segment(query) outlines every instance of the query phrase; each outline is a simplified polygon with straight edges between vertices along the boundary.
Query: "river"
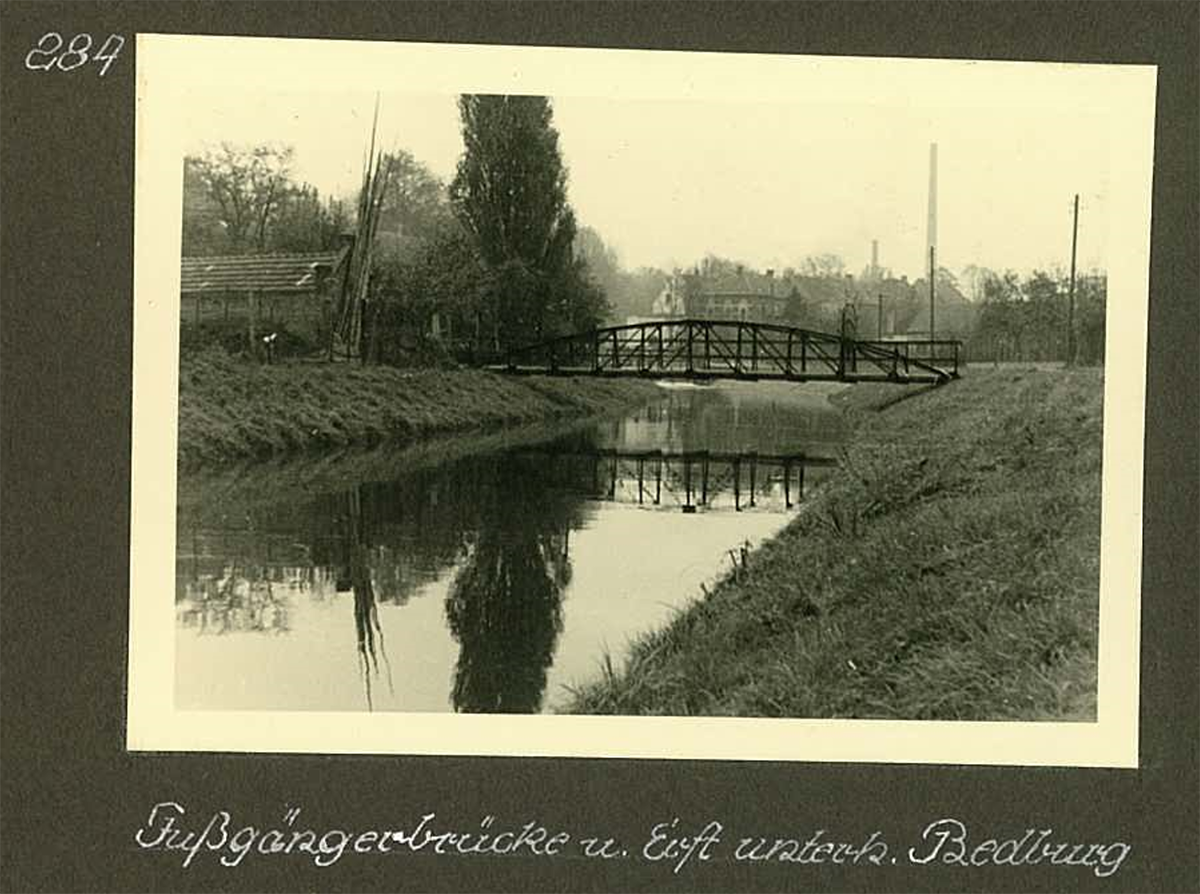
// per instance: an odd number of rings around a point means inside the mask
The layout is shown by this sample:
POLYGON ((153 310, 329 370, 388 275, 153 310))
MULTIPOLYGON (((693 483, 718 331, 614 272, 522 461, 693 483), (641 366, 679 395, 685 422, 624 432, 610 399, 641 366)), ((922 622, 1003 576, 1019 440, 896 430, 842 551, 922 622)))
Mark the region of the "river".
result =
POLYGON ((604 660, 619 666, 633 638, 666 622, 729 569, 738 554, 781 529, 830 469, 844 435, 841 415, 826 401, 837 385, 721 382, 707 386, 664 386, 660 398, 622 418, 519 430, 397 449, 270 463, 180 478, 177 517, 176 592, 176 706, 185 710, 455 711, 528 713, 559 710, 570 701, 570 688, 597 676, 604 660))

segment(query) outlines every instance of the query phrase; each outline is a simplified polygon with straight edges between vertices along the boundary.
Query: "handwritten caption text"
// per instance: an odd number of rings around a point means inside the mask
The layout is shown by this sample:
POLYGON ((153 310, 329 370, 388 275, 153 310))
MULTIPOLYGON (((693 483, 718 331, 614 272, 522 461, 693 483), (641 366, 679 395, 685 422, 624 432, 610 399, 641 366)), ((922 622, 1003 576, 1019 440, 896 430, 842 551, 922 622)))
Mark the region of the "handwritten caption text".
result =
POLYGON ((442 821, 434 811, 425 813, 408 828, 322 829, 300 822, 302 808, 288 806, 278 824, 264 827, 236 822, 228 810, 218 810, 192 823, 184 806, 171 800, 155 804, 133 837, 141 849, 171 851, 181 854, 184 869, 207 855, 226 867, 237 867, 249 856, 299 855, 320 867, 330 866, 349 856, 373 857, 398 853, 423 853, 447 856, 512 856, 606 860, 635 860, 668 868, 674 874, 705 863, 833 865, 870 868, 903 865, 975 867, 1068 867, 1088 869, 1098 878, 1116 873, 1133 849, 1126 842, 1075 842, 1057 835, 1052 828, 1026 828, 1010 837, 981 839, 960 819, 944 818, 928 823, 901 845, 890 845, 880 829, 861 835, 839 835, 821 827, 788 837, 732 834, 717 820, 688 824, 677 817, 652 824, 641 841, 627 845, 613 837, 549 827, 536 820, 503 821, 495 815, 485 815, 475 827, 462 828, 442 821))

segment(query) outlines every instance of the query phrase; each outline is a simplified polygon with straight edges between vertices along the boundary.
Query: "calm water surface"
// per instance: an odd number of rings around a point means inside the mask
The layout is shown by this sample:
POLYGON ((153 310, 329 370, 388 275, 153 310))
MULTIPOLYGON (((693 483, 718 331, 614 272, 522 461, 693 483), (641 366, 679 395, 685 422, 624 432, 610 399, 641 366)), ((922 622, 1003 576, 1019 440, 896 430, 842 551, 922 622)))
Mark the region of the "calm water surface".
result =
POLYGON ((286 474, 277 465, 243 470, 225 479, 193 476, 180 480, 176 595, 176 702, 181 709, 257 710, 538 712, 559 709, 571 698, 569 688, 595 677, 606 652, 619 665, 632 638, 666 622, 730 567, 730 552, 780 529, 828 470, 843 434, 840 416, 826 403, 829 385, 719 383, 713 386, 664 388, 661 398, 629 415, 550 434, 537 432, 474 450, 468 442, 445 442, 412 460, 412 451, 374 458, 366 472, 353 462, 286 474))

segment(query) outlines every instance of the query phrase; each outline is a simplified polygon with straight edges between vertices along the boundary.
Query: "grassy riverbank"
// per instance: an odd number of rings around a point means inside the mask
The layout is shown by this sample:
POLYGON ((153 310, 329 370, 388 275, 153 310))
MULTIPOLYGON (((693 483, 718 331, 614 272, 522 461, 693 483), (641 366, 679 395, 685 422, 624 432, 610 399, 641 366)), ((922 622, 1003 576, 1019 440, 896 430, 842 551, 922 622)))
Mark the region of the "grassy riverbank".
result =
POLYGON ((856 386, 834 400, 847 406, 856 430, 839 472, 792 523, 669 625, 638 640, 628 665, 579 691, 571 710, 582 713, 951 719, 1094 719, 1098 603, 1102 370, 974 370, 957 382, 894 402, 897 386, 856 386))
POLYGON ((440 434, 489 429, 528 422, 611 412, 651 399, 657 391, 651 382, 581 378, 508 377, 476 370, 401 370, 388 367, 362 367, 343 364, 283 363, 271 366, 248 363, 214 351, 182 358, 180 373, 179 424, 179 463, 184 468, 299 451, 412 440, 440 434))

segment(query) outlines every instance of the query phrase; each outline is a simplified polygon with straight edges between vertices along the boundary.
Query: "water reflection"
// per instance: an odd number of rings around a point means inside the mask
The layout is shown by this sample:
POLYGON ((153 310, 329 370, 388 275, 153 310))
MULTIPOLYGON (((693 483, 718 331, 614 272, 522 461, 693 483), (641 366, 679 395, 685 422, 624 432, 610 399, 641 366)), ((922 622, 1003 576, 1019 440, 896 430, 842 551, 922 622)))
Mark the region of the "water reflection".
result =
POLYGON ((845 438, 843 416, 828 405, 820 389, 800 390, 789 384, 764 382, 740 387, 677 387, 667 397, 623 418, 610 420, 595 427, 590 438, 594 447, 630 450, 665 450, 674 453, 705 450, 724 453, 753 452, 772 454, 807 452, 815 454, 827 453, 845 438))
POLYGON ((536 444, 456 459, 317 495, 282 490, 271 499, 239 500, 225 488, 216 500, 194 493, 180 502, 176 603, 178 642, 177 700, 190 708, 450 710, 465 712, 526 713, 547 709, 549 683, 586 675, 599 659, 598 642, 610 644, 614 631, 631 638, 660 616, 654 612, 693 598, 704 575, 715 572, 726 549, 777 527, 827 465, 833 428, 819 401, 813 409, 736 399, 714 388, 675 392, 644 411, 536 444), (655 549, 662 568, 645 568, 642 579, 614 574, 627 553, 655 549), (683 509, 687 529, 640 510, 683 509), (571 552, 582 542, 589 573, 577 581, 571 552), (345 674, 353 666, 358 696, 352 697, 345 674), (649 525, 633 525, 628 511, 639 512, 649 525))
POLYGON ((286 633, 289 629, 289 601, 276 591, 270 578, 264 575, 264 569, 255 569, 247 573, 236 567, 230 567, 220 579, 209 576, 191 581, 185 591, 185 597, 177 607, 177 621, 182 628, 195 628, 200 633, 224 634, 240 631, 254 631, 266 633, 286 633))
POLYGON ((378 678, 380 673, 379 658, 383 660, 389 693, 395 695, 392 674, 383 631, 379 622, 378 611, 370 566, 371 552, 366 520, 362 511, 362 487, 340 495, 345 511, 339 518, 346 528, 339 542, 343 545, 345 554, 345 577, 339 577, 337 588, 339 592, 351 591, 358 658, 367 709, 373 711, 372 678, 378 678))
POLYGON ((562 627, 562 598, 572 576, 569 550, 571 530, 583 524, 582 500, 568 492, 552 487, 529 456, 511 455, 495 458, 494 487, 484 490, 481 523, 466 560, 456 574, 445 603, 450 632, 461 647, 451 694, 455 710, 470 712, 527 713, 540 710, 548 671, 562 627))
POLYGON ((699 451, 672 454, 660 451, 591 450, 567 444, 549 444, 523 451, 526 455, 539 457, 542 477, 552 485, 585 494, 588 499, 635 504, 644 508, 678 509, 686 513, 715 509, 750 510, 758 508, 790 509, 805 496, 806 469, 834 466, 833 458, 800 454, 718 453, 699 451))

